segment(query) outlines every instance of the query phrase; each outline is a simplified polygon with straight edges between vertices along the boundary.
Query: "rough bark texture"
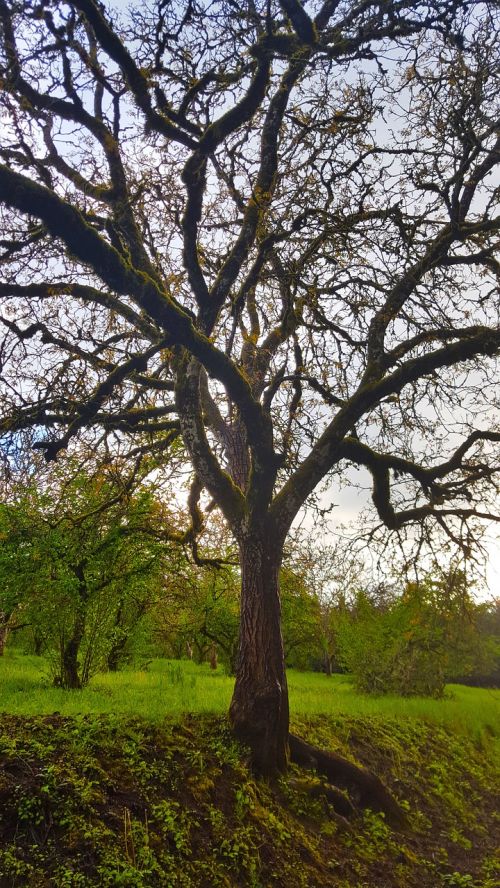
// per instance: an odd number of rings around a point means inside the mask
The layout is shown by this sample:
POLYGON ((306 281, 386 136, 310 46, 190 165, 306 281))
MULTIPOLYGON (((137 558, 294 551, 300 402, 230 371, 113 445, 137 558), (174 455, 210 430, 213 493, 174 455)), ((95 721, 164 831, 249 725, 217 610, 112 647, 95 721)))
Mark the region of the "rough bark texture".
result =
POLYGON ((81 643, 84 635, 85 625, 83 614, 78 613, 74 623, 73 632, 70 638, 64 647, 62 658, 62 668, 61 683, 62 687, 69 689, 80 689, 82 684, 79 672, 79 662, 78 657, 81 643))
POLYGON ((127 641, 127 634, 122 629, 123 605, 123 601, 121 601, 118 606, 115 618, 114 631, 114 639, 107 657, 107 662, 108 670, 113 672, 117 671, 125 649, 127 641))
POLYGON ((266 540, 264 533, 245 536, 240 542, 242 582, 239 652, 235 687, 230 709, 230 717, 236 736, 250 747, 254 772, 269 776, 286 770, 288 759, 288 731, 289 721, 288 698, 280 620, 281 614, 278 579, 283 547, 274 541, 271 533, 266 540))
POLYGON ((80 689, 82 685, 82 679, 80 675, 79 652, 85 634, 86 614, 86 602, 88 598, 88 591, 86 583, 84 562, 76 565, 73 569, 77 582, 77 607, 71 636, 65 644, 62 651, 61 686, 68 689, 80 689))

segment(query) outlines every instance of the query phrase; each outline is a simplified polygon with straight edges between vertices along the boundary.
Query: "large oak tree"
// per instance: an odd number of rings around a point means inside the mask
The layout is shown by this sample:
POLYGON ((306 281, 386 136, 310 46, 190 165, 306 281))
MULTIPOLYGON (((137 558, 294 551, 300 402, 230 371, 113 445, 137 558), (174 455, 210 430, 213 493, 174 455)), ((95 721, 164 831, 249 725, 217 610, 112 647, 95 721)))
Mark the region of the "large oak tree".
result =
MULTIPOLYGON (((221 510, 239 546, 242 580, 239 664, 230 715, 235 730, 251 747, 255 769, 270 775, 287 766, 289 713, 281 634, 278 577, 285 538, 297 514, 327 476, 342 481, 349 464, 364 467, 372 476, 373 502, 383 524, 400 535, 418 524, 427 536, 434 527, 460 543, 470 520, 493 517, 499 434, 494 415, 493 365, 500 348, 495 170, 499 163, 498 46, 494 5, 458 0, 248 0, 150 0, 125 14, 95 0, 0 0, 2 117, 0 199, 3 208, 2 259, 2 429, 16 444, 28 428, 51 460, 82 434, 165 461, 182 446, 194 472, 190 501, 193 544, 203 524, 202 504, 221 510)), ((307 749, 294 739, 293 754, 307 758, 307 749)))

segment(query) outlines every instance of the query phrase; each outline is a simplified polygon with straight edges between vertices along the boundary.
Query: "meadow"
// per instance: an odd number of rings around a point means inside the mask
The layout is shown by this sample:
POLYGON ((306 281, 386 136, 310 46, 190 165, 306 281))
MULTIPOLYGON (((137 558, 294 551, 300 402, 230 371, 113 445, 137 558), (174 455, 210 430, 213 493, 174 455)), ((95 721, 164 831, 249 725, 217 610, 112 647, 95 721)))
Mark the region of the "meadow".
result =
MULTIPOLYGON (((161 722, 165 717, 177 718, 184 714, 225 714, 229 706, 234 680, 221 669, 211 670, 207 664, 198 665, 188 660, 179 661, 162 659, 153 660, 145 667, 95 675, 86 689, 67 691, 52 686, 48 664, 45 658, 25 655, 11 649, 0 660, 0 712, 27 716, 57 713, 63 716, 100 715, 138 716, 155 723, 161 722)), ((460 685, 448 685, 443 699, 389 696, 374 697, 356 693, 348 676, 338 675, 328 677, 323 674, 288 670, 291 717, 302 721, 320 716, 338 717, 378 717, 385 719, 417 720, 446 727, 479 740, 485 735, 500 739, 500 690, 472 688, 460 685)))

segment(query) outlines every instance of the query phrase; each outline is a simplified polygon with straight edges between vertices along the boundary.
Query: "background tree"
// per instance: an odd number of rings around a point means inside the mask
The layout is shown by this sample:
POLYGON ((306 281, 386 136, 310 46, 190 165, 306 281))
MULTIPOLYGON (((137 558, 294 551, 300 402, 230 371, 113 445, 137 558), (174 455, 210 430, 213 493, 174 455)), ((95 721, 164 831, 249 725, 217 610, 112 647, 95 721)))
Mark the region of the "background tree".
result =
POLYGON ((357 547, 346 540, 339 540, 334 543, 321 541, 314 532, 310 534, 304 530, 294 532, 287 543, 285 555, 285 565, 291 572, 291 579, 297 576, 300 586, 299 602, 293 595, 289 601, 284 600, 288 583, 283 588, 283 577, 281 583, 284 637, 287 637, 287 619, 297 626, 295 634, 303 637, 305 643, 309 642, 308 654, 304 648, 304 655, 308 657, 308 667, 321 668, 330 676, 333 670, 343 670, 337 652, 337 624, 351 604, 356 591, 367 582, 367 576, 357 547), (303 600, 306 594, 310 600, 303 600))
POLYGON ((117 449, 160 457, 180 439, 195 472, 190 504, 192 542, 202 526, 202 489, 222 512, 239 546, 242 584, 238 670, 230 714, 235 733, 250 745, 255 769, 270 775, 287 766, 289 712, 281 633, 278 579, 284 543, 294 518, 324 478, 344 477, 347 463, 366 468, 372 477, 374 506, 382 523, 401 536, 420 525, 425 539, 435 528, 468 547, 470 522, 492 517, 500 435, 493 414, 493 360, 499 352, 495 167, 498 163, 498 35, 493 4, 445 0, 281 2, 152 3, 135 8, 124 21, 94 0, 0 0, 2 133, 0 191, 3 212, 3 432, 17 435, 30 426, 49 430, 37 443, 50 461, 88 429, 117 449))
POLYGON ((375 694, 395 693, 405 696, 415 695, 442 696, 446 685, 454 676, 470 674, 489 658, 489 653, 479 630, 479 622, 484 606, 475 604, 464 571, 452 567, 448 571, 428 574, 418 582, 408 583, 401 594, 383 595, 360 590, 337 624, 337 641, 340 659, 351 674, 358 689, 375 694))
MULTIPOLYGON (((189 656, 199 663, 209 660, 211 648, 215 645, 219 660, 230 673, 234 673, 237 653, 239 613, 239 578, 234 568, 227 564, 221 568, 209 567, 198 567, 177 553, 169 562, 166 572, 163 591, 157 602, 154 613, 154 632, 165 654, 179 658, 189 656)), ((218 553, 222 561, 225 554, 218 553)))
POLYGON ((283 643, 285 662, 287 666, 301 669, 311 668, 321 662, 322 655, 321 620, 320 602, 307 581, 307 574, 302 573, 285 563, 282 567, 279 578, 281 598, 283 643))
POLYGON ((450 681, 481 687, 500 687, 500 601, 497 597, 483 602, 476 606, 474 616, 474 628, 480 638, 471 669, 466 673, 460 669, 459 663, 450 675, 450 681))
POLYGON ((0 524, 2 539, 0 550, 0 600, 3 611, 17 612, 42 641, 52 663, 55 682, 65 688, 81 688, 97 669, 117 667, 138 624, 162 587, 165 559, 165 546, 156 540, 157 509, 149 491, 145 489, 133 494, 111 466, 85 472, 73 462, 44 472, 44 482, 33 479, 31 485, 15 492, 18 496, 0 506, 0 524))

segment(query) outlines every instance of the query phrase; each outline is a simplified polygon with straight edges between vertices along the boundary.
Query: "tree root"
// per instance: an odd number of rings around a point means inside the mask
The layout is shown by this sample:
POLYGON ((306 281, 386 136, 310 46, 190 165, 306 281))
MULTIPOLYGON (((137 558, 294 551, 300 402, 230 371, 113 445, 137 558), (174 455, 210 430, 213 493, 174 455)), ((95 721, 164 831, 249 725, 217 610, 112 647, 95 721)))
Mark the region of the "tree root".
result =
MULTIPOLYGON (((324 751, 308 743, 295 735, 289 734, 289 744, 291 761, 301 766, 312 769, 326 777, 329 783, 347 790, 356 804, 363 808, 367 807, 384 813, 388 821, 393 827, 401 828, 405 826, 407 822, 406 814, 392 795, 377 776, 371 772, 354 764, 336 753, 324 751)), ((349 816, 347 812, 338 812, 349 816)))
POLYGON ((334 813, 335 819, 339 822, 346 828, 352 829, 349 823, 349 819, 355 815, 356 811, 355 807, 346 795, 338 789, 322 782, 318 783, 305 779, 296 779, 292 778, 288 782, 291 787, 300 792, 306 793, 310 798, 322 800, 334 813))

